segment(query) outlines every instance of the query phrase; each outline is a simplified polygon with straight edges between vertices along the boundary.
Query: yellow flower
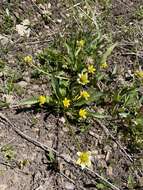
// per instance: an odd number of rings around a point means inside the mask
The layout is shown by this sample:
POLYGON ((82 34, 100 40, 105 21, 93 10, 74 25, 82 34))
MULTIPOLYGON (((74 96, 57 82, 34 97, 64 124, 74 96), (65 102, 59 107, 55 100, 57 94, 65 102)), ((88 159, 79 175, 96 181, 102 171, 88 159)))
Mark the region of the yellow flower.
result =
POLYGON ((89 100, 87 99, 91 96, 90 95, 87 91, 81 91, 80 93, 80 97, 82 97, 86 100, 89 100))
POLYGON ((46 103, 46 97, 42 95, 40 97, 39 95, 38 101, 39 99, 39 104, 40 106, 46 103))
POLYGON ((86 119, 87 115, 87 113, 86 109, 81 109, 80 108, 79 113, 80 118, 86 119))
POLYGON ((89 65, 88 68, 88 72, 92 74, 94 74, 96 70, 94 66, 93 65, 89 65))
POLYGON ((89 84, 88 75, 87 73, 81 73, 83 74, 79 74, 79 78, 76 80, 83 85, 86 85, 88 82, 89 84))
POLYGON ((24 56, 24 61, 27 63, 31 63, 33 60, 32 56, 30 55, 25 57, 24 56))
POLYGON ((138 69, 135 73, 135 74, 138 78, 142 78, 143 80, 143 71, 141 70, 139 71, 138 69))
POLYGON ((85 44, 85 40, 81 39, 80 41, 77 41, 77 45, 81 48, 83 48, 85 44))
POLYGON ((80 165, 82 168, 83 170, 86 166, 89 167, 91 166, 91 152, 90 151, 86 151, 84 152, 77 152, 78 157, 78 161, 77 159, 76 164, 80 165))
POLYGON ((102 63, 100 66, 101 69, 105 69, 108 68, 108 64, 105 62, 106 63, 102 63))
POLYGON ((65 108, 68 108, 70 105, 71 100, 70 100, 66 98, 63 100, 63 104, 65 108))

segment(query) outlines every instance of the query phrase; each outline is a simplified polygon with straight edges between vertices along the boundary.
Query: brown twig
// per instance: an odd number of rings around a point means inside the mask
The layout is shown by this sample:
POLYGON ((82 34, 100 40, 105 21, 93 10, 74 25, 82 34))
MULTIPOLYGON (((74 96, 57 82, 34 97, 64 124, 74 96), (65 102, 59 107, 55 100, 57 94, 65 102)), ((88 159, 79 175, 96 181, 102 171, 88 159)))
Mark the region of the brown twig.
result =
POLYGON ((63 176, 64 177, 70 181, 71 183, 75 184, 75 182, 70 178, 62 172, 60 171, 59 170, 59 175, 63 176))

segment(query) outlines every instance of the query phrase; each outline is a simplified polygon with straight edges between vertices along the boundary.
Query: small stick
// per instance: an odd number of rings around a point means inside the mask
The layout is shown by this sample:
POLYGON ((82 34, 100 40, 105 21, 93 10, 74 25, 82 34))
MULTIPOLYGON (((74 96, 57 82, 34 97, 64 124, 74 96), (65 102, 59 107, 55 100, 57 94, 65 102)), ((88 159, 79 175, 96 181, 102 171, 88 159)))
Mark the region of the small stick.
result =
POLYGON ((58 173, 60 173, 58 174, 64 177, 74 184, 76 183, 73 181, 73 180, 63 173, 64 172, 59 171, 58 173))

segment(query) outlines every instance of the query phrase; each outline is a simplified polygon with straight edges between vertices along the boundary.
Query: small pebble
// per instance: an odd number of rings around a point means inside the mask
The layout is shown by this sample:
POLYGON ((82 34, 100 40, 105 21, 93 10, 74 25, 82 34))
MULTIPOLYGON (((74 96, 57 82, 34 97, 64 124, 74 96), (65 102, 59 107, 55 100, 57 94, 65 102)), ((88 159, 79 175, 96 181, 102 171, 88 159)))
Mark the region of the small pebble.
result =
POLYGON ((19 81, 21 82, 16 83, 23 88, 27 86, 27 82, 23 81, 19 81))
POLYGON ((65 182, 65 189, 68 190, 74 190, 75 189, 75 185, 71 183, 67 182, 66 184, 65 182))

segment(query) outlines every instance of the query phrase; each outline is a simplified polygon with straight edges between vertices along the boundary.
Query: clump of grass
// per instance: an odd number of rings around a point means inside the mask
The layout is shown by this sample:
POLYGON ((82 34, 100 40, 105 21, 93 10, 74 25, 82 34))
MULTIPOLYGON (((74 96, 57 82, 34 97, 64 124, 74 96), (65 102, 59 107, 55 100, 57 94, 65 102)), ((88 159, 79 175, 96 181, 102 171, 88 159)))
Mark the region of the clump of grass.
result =
POLYGON ((13 146, 11 145, 6 145, 1 148, 1 152, 3 153, 5 158, 10 161, 11 160, 15 158, 16 154, 16 153, 13 146))
POLYGON ((95 32, 92 26, 88 32, 80 29, 75 33, 65 39, 59 37, 58 42, 59 46, 52 44, 37 55, 35 59, 30 56, 25 57, 24 62, 38 72, 37 77, 41 75, 46 75, 51 85, 50 91, 50 95, 45 94, 20 102, 20 105, 35 104, 39 106, 43 109, 49 110, 56 114, 64 116, 66 122, 74 122, 80 129, 82 124, 82 131, 86 131, 88 126, 93 122, 92 118, 106 118, 106 121, 109 126, 118 126, 118 131, 121 131, 123 135, 123 139, 136 147, 142 146, 142 115, 141 111, 143 100, 139 89, 142 84, 142 70, 134 71, 130 79, 130 85, 126 84, 125 85, 116 83, 114 78, 118 78, 118 75, 113 68, 109 66, 108 59, 114 49, 117 45, 117 43, 113 44, 110 43, 106 36, 100 34, 99 28, 95 32))
MULTIPOLYGON (((64 115, 66 118, 66 120, 71 119, 79 121, 85 119, 89 120, 89 118, 93 117, 102 118, 106 117, 106 113, 102 115, 96 110, 96 106, 100 101, 100 97, 104 95, 100 90, 97 84, 104 78, 105 78, 105 74, 104 70, 108 69, 107 59, 113 50, 116 44, 111 45, 107 47, 100 42, 104 39, 98 39, 96 34, 93 36, 87 36, 87 34, 83 34, 81 38, 72 38, 68 39, 64 42, 62 51, 53 47, 46 48, 42 53, 37 54, 37 58, 39 62, 39 67, 30 59, 29 65, 37 69, 40 74, 46 74, 49 79, 51 83, 51 95, 49 96, 45 95, 37 97, 34 101, 34 105, 36 103, 45 108, 51 107, 54 112, 64 115)), ((24 101, 23 104, 29 103, 24 101)), ((31 101, 33 105, 33 100, 28 100, 31 101)), ((24 60, 28 60, 25 57, 24 60)))
POLYGON ((141 6, 143 5, 139 6, 135 12, 134 16, 135 14, 135 18, 139 19, 137 20, 142 20, 143 18, 143 6, 141 6))
POLYGON ((14 27, 14 22, 12 16, 11 17, 10 12, 8 8, 6 8, 5 11, 2 16, 2 23, 0 27, 0 29, 3 33, 8 34, 10 34, 12 30, 13 25, 14 27))

